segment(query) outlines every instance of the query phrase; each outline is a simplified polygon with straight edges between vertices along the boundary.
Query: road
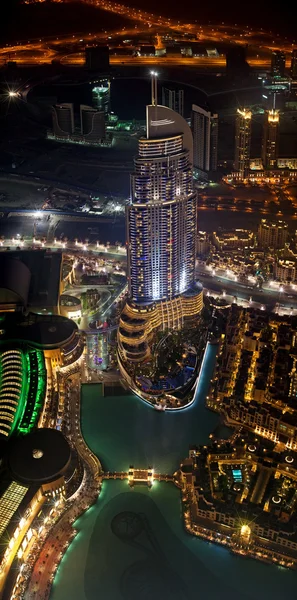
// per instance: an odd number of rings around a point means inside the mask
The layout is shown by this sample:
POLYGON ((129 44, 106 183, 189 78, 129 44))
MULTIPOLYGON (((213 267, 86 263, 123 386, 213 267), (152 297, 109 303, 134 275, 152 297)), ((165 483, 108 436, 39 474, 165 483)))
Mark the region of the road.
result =
MULTIPOLYGON (((254 30, 248 27, 230 26, 223 23, 219 25, 201 25, 197 23, 185 23, 121 4, 102 0, 84 0, 85 3, 122 16, 131 21, 131 27, 124 26, 117 31, 100 31, 89 33, 75 32, 71 35, 38 38, 34 40, 20 40, 16 43, 0 48, 0 58, 3 62, 7 60, 16 61, 20 64, 40 65, 57 59, 66 64, 84 64, 85 60, 84 52, 87 44, 105 43, 109 45, 110 49, 119 48, 125 39, 137 35, 140 41, 142 36, 149 36, 155 39, 155 46, 159 50, 166 45, 165 32, 176 40, 187 42, 199 40, 202 45, 215 47, 221 44, 236 43, 240 45, 248 45, 249 52, 248 61, 251 66, 257 68, 266 68, 270 63, 270 51, 279 49, 290 54, 292 49, 291 40, 262 30, 254 30)), ((175 56, 157 57, 138 56, 134 58, 124 55, 110 56, 111 64, 120 64, 157 65, 161 64, 180 65, 207 68, 222 68, 225 64, 225 58, 217 55, 211 56, 183 57, 179 55, 175 56)), ((135 49, 131 42, 131 53, 135 49)), ((136 39, 135 46, 140 45, 136 39)), ((22 93, 27 94, 25 89, 22 93)))
MULTIPOLYGON (((228 294, 249 300, 251 296, 254 301, 272 308, 278 303, 290 309, 292 306, 294 310, 297 306, 297 295, 294 289, 280 295, 279 290, 267 287, 261 291, 250 286, 249 287, 221 276, 213 276, 200 266, 196 271, 196 276, 206 288, 222 294, 224 289, 228 294), (292 298, 288 298, 289 294, 292 298)), ((21 249, 43 248, 48 249, 57 249, 61 251, 70 251, 88 255, 98 255, 103 253, 110 257, 123 262, 123 273, 125 272, 126 254, 126 250, 124 246, 119 247, 109 246, 92 242, 87 243, 68 240, 65 242, 59 240, 47 241, 42 242, 38 239, 34 244, 34 240, 21 240, 20 236, 12 239, 4 239, 0 244, 0 250, 5 251, 8 246, 11 250, 21 246, 21 249)), ((90 318, 84 316, 83 329, 88 329, 88 321, 104 317, 114 302, 114 298, 106 297, 104 300, 104 307, 101 303, 100 309, 90 318)), ((79 289, 74 287, 73 294, 77 295, 79 289)))
MULTIPOLYGON (((4 237, 7 232, 7 228, 5 232, 4 222, 1 220, 1 233, 4 234, 0 240, 0 251, 6 251, 8 247, 11 250, 52 249, 50 250, 70 251, 81 254, 105 255, 118 262, 126 259, 126 250, 125 246, 119 245, 115 246, 108 243, 104 243, 97 240, 89 241, 85 240, 81 241, 77 239, 68 239, 64 231, 62 240, 59 238, 47 239, 48 231, 48 225, 44 221, 32 218, 26 224, 26 220, 22 219, 18 221, 19 227, 11 227, 13 232, 10 237, 4 237), (32 238, 32 230, 34 227, 34 222, 37 230, 40 235, 32 238)), ((118 270, 119 274, 122 271, 118 270)))
POLYGON ((287 308, 290 310, 292 306, 294 312, 297 308, 297 295, 295 290, 290 289, 290 294, 280 293, 279 289, 273 288, 269 289, 265 287, 262 292, 258 289, 253 289, 252 284, 248 287, 245 285, 228 279, 221 276, 215 276, 206 273, 198 268, 196 271, 196 276, 206 289, 212 290, 222 296, 224 291, 233 298, 236 297, 249 301, 251 297, 253 302, 262 305, 271 310, 278 304, 287 308), (291 299, 288 295, 293 296, 291 299))
POLYGON ((59 240, 61 236, 73 240, 76 238, 80 241, 89 240, 100 241, 103 248, 99 251, 121 256, 125 254, 124 248, 119 251, 114 245, 117 240, 123 245, 125 242, 125 222, 124 218, 118 220, 114 223, 107 219, 96 220, 96 222, 82 218, 74 221, 69 218, 64 219, 63 215, 60 217, 53 216, 48 220, 31 217, 25 216, 13 216, 8 219, 1 219, 1 235, 4 236, 5 246, 13 246, 12 240, 17 238, 17 234, 29 241, 33 239, 34 226, 36 237, 40 239, 49 237, 54 241, 55 235, 59 240), (107 241, 111 243, 110 247, 106 246, 107 241), (92 227, 95 223, 97 232, 92 227))

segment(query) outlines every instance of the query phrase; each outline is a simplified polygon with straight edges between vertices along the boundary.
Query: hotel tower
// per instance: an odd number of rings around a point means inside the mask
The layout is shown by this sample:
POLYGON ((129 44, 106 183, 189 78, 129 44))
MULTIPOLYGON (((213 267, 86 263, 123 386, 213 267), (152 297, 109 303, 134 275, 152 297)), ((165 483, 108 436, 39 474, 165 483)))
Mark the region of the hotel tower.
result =
POLYGON ((119 362, 142 362, 150 357, 150 346, 155 330, 181 328, 184 324, 185 319, 193 317, 201 311, 203 304, 201 288, 195 284, 195 267, 197 224, 197 197, 193 187, 192 171, 193 143, 190 127, 182 117, 170 108, 156 105, 156 77, 152 78, 152 104, 148 106, 146 112, 147 132, 146 137, 139 140, 139 148, 131 181, 131 203, 127 208, 126 223, 127 227, 128 279, 129 298, 121 315, 118 338, 118 348, 119 362))
POLYGON ((273 169, 277 168, 278 151, 279 131, 279 112, 274 108, 265 112, 265 116, 263 136, 262 143, 262 160, 264 169, 273 169))
POLYGON ((250 110, 244 109, 237 109, 236 122, 235 145, 235 157, 234 166, 236 171, 238 172, 241 179, 247 178, 249 174, 250 162, 251 131, 251 124, 252 114, 250 110))

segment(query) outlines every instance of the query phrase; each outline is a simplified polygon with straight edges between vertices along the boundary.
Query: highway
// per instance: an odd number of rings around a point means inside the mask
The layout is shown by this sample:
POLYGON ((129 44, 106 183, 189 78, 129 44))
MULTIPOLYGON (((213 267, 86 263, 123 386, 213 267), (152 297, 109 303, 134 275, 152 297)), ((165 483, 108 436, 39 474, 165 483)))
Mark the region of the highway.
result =
MULTIPOLYGON (((252 301, 263 305, 271 310, 278 304, 294 312, 297 308, 297 291, 291 286, 284 287, 284 293, 280 294, 279 289, 272 286, 264 285, 263 292, 251 285, 247 286, 226 277, 222 274, 213 276, 203 265, 199 265, 196 270, 196 278, 202 283, 205 288, 221 294, 225 291, 227 295, 243 299, 249 301, 252 297, 252 301)), ((21 249, 19 250, 42 249, 48 249, 76 253, 83 258, 91 258, 91 256, 106 255, 106 260, 122 262, 123 268, 117 268, 118 274, 125 273, 126 254, 126 250, 125 246, 110 246, 96 241, 88 242, 73 240, 62 240, 58 239, 48 240, 45 238, 34 239, 32 238, 24 240, 20 235, 18 237, 8 238, 0 240, 0 251, 5 251, 8 247, 12 250, 21 249)), ((82 329, 89 330, 88 322, 101 318, 108 312, 114 301, 109 292, 102 299, 100 306, 94 315, 83 317, 82 329)), ((81 287, 74 287, 70 293, 76 295, 81 291, 81 287)), ((107 264, 107 270, 113 269, 107 264)))
MULTIPOLYGON (((82 65, 85 61, 84 53, 86 45, 101 43, 108 44, 111 50, 123 46, 127 50, 127 44, 123 45, 123 40, 131 39, 131 54, 140 43, 137 39, 141 40, 141 36, 155 37, 155 46, 159 50, 166 45, 163 41, 165 31, 173 40, 187 42, 194 41, 206 46, 210 44, 213 48, 222 43, 236 43, 240 45, 248 45, 248 62, 252 68, 266 68, 270 63, 271 50, 280 49, 289 54, 292 50, 291 41, 266 31, 257 30, 247 27, 240 27, 223 24, 217 25, 204 25, 197 23, 185 23, 165 17, 120 4, 103 0, 81 0, 86 3, 107 11, 115 13, 131 20, 131 28, 124 26, 117 31, 75 32, 71 35, 57 36, 40 38, 33 40, 20 40, 13 44, 0 48, 0 61, 12 60, 25 65, 38 65, 48 63, 55 59, 70 65, 82 65)), ((225 65, 225 56, 202 56, 188 57, 179 55, 162 57, 130 56, 124 53, 110 56, 111 65, 123 64, 127 65, 152 66, 164 65, 177 66, 192 66, 196 68, 222 69, 225 65)))
POLYGON ((280 309, 286 308, 290 313, 291 309, 294 315, 297 310, 297 294, 295 289, 290 286, 283 286, 283 292, 280 292, 280 285, 269 288, 265 285, 262 291, 250 285, 248 286, 230 279, 223 277, 223 275, 211 275, 206 272, 200 267, 196 269, 196 277, 203 285, 206 290, 210 290, 222 297, 224 292, 232 301, 235 299, 242 299, 248 301, 252 299, 250 303, 251 306, 258 304, 269 310, 278 309, 279 304, 279 312, 284 312, 280 309))
MULTIPOLYGON (((70 251, 84 255, 93 254, 94 256, 103 254, 118 261, 126 259, 126 247, 119 243, 116 245, 94 239, 95 235, 88 234, 92 239, 88 239, 82 240, 78 238, 74 239, 68 239, 65 235, 58 237, 48 235, 48 222, 40 217, 33 216, 33 221, 31 220, 24 225, 24 219, 18 221, 18 226, 15 222, 11 228, 15 232, 8 235, 4 228, 4 221, 1 222, 2 232, 7 235, 0 237, 0 252, 8 249, 15 250, 48 249, 62 251, 70 251), (36 237, 32 236, 34 225, 35 223, 36 237)), ((119 274, 122 271, 118 270, 119 274)))

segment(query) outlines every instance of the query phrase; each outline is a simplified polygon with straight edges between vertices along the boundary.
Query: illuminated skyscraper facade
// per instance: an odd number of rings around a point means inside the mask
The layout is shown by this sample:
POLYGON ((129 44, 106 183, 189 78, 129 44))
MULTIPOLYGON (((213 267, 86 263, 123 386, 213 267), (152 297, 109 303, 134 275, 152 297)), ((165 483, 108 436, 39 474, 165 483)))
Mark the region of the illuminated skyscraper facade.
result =
POLYGON ((284 77, 285 75, 286 60, 286 56, 284 52, 277 50, 272 52, 271 63, 271 73, 272 77, 284 77))
POLYGON ((108 117, 110 110, 110 82, 109 78, 105 77, 101 77, 96 80, 96 86, 92 88, 92 95, 93 105, 100 111, 104 112, 106 118, 108 117))
POLYGON ((277 168, 278 149, 279 127, 279 114, 277 110, 273 109, 265 112, 265 117, 263 134, 262 147, 262 157, 263 167, 266 169, 273 168, 277 168))
POLYGON ((239 173, 241 178, 244 179, 248 176, 249 172, 250 155, 251 135, 251 120, 252 114, 250 110, 244 109, 237 109, 236 123, 235 144, 235 159, 234 164, 235 170, 239 173))
POLYGON ((184 319, 198 314, 203 307, 202 288, 195 286, 195 267, 197 224, 197 200, 192 178, 193 142, 190 127, 181 116, 168 107, 152 105, 147 107, 147 137, 140 140, 138 156, 135 160, 135 170, 131 178, 131 203, 127 208, 128 285, 129 291, 129 299, 121 315, 118 339, 119 343, 118 347, 120 359, 139 362, 150 356, 150 342, 155 329, 179 328, 183 326, 184 319))
POLYGON ((173 89, 162 87, 162 104, 170 108, 178 113, 183 117, 184 109, 184 90, 178 89, 173 89))
POLYGON ((135 172, 132 176, 131 183, 132 203, 127 212, 128 232, 129 293, 134 302, 147 304, 155 301, 171 299, 184 292, 194 282, 195 244, 197 225, 197 208, 196 195, 193 190, 192 173, 189 152, 183 145, 183 133, 162 138, 143 139, 139 141, 139 154, 135 162, 135 172))
POLYGON ((297 78, 297 49, 294 49, 292 52, 291 63, 291 67, 290 72, 291 76, 295 81, 297 78))
POLYGON ((192 107, 191 124, 193 136, 193 166, 196 173, 203 179, 208 179, 209 173, 217 170, 218 129, 218 115, 205 110, 193 103, 192 107))

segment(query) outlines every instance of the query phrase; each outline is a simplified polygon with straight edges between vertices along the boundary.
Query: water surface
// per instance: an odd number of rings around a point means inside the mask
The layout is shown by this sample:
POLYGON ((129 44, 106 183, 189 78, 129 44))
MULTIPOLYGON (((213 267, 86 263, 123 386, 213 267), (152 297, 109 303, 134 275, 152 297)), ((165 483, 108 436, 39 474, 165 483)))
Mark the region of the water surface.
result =
MULTIPOLYGON (((126 481, 106 481, 97 502, 74 524, 79 532, 63 559, 54 582, 51 600, 259 600, 277 600, 291 598, 297 583, 296 574, 285 569, 234 556, 227 550, 188 535, 183 528, 179 490, 172 483, 156 483, 151 490, 141 486, 130 489, 126 481)), ((126 470, 131 463, 136 467, 153 466, 158 472, 171 473, 177 468, 181 459, 187 455, 189 444, 207 443, 209 433, 218 425, 218 417, 205 409, 204 403, 215 360, 216 347, 209 345, 198 387, 194 405, 179 413, 159 413, 132 395, 101 398, 93 385, 84 387, 82 399, 82 430, 88 444, 101 460, 106 470, 126 470)))

